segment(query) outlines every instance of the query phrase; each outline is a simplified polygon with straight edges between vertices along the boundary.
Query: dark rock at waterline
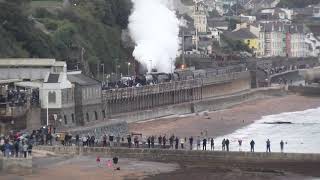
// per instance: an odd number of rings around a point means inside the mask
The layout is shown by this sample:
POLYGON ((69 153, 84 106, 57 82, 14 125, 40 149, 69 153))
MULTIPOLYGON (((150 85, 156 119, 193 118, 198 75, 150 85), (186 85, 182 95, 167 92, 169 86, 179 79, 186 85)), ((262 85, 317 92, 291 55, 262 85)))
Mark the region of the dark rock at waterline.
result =
POLYGON ((282 122, 278 121, 280 122, 276 121, 278 122, 265 122, 262 124, 294 124, 291 122, 286 122, 280 121, 282 122))

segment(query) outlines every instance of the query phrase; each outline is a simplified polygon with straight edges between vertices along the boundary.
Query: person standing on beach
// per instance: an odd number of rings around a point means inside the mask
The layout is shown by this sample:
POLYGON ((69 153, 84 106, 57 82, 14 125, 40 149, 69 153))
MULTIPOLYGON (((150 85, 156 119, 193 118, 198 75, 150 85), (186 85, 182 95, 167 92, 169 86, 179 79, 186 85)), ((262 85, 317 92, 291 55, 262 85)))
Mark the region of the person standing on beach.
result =
POLYGON ((281 152, 283 152, 284 147, 284 143, 282 139, 280 143, 281 152))
POLYGON ((230 144, 229 139, 226 139, 225 143, 227 151, 228 153, 229 151, 229 142, 230 144))
POLYGON ((211 138, 211 150, 214 151, 214 140, 215 139, 211 138))
POLYGON ((251 147, 250 151, 253 152, 254 152, 254 149, 255 143, 253 139, 250 143, 250 147, 251 147))
POLYGON ((206 150, 207 140, 205 137, 203 140, 203 150, 206 150))
POLYGON ((222 151, 225 151, 225 141, 227 140, 223 139, 222 142, 222 151))
POLYGON ((192 135, 189 139, 190 149, 191 151, 193 148, 193 139, 192 135))
POLYGON ((270 141, 271 140, 267 139, 266 144, 266 152, 271 152, 270 145, 270 141))

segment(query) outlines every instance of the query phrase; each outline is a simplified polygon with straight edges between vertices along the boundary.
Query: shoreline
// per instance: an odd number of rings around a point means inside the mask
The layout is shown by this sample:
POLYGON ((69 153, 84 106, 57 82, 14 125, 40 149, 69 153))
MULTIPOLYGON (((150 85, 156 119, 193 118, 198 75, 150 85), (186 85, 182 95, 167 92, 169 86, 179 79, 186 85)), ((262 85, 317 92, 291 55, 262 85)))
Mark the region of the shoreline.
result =
POLYGON ((194 136, 199 136, 201 132, 205 132, 207 129, 207 136, 213 138, 229 134, 239 129, 249 125, 265 116, 270 115, 278 114, 286 112, 295 112, 320 107, 320 97, 312 97, 289 94, 289 95, 278 97, 272 97, 265 99, 255 100, 239 104, 223 110, 208 112, 204 112, 197 114, 189 114, 181 116, 161 118, 139 122, 129 123, 129 131, 142 133, 144 136, 159 135, 164 135, 169 136, 173 134, 177 136, 185 137, 194 136))

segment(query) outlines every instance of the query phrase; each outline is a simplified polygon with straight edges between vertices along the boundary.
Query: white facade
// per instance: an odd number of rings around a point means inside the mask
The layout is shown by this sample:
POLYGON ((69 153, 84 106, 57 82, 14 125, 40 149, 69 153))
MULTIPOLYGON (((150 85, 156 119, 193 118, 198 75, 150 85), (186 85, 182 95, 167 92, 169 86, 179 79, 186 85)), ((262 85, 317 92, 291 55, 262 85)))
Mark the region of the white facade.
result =
POLYGON ((320 39, 316 37, 315 37, 313 33, 309 33, 305 35, 306 46, 307 55, 310 56, 316 57, 320 56, 320 39))
MULTIPOLYGON (((71 82, 67 80, 67 74, 65 73, 60 73, 60 75, 58 83, 43 83, 39 90, 40 100, 41 108, 45 109, 46 108, 48 107, 50 109, 60 109, 66 106, 66 104, 62 103, 63 101, 62 96, 62 92, 64 89, 68 89, 73 88, 73 87, 71 82)), ((45 79, 48 79, 49 74, 47 74, 47 78, 45 79)), ((72 95, 73 97, 73 93, 69 95, 72 95)))

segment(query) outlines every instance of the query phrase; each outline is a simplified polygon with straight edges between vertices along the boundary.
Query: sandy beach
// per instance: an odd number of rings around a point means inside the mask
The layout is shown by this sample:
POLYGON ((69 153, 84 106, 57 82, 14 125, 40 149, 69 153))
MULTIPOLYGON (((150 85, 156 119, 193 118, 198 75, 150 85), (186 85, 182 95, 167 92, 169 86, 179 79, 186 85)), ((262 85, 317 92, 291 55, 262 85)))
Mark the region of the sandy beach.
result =
POLYGON ((188 115, 177 117, 163 118, 150 121, 131 123, 128 128, 132 132, 139 132, 146 136, 153 135, 162 135, 166 134, 167 136, 172 134, 183 137, 196 136, 200 135, 201 131, 207 131, 207 135, 210 137, 215 137, 228 134, 240 128, 250 124, 264 116, 268 115, 277 114, 284 112, 289 112, 300 111, 320 107, 320 97, 310 97, 295 95, 287 95, 289 96, 277 97, 272 97, 268 99, 258 100, 248 102, 240 104, 228 109, 212 112, 204 112, 197 114, 188 115))

